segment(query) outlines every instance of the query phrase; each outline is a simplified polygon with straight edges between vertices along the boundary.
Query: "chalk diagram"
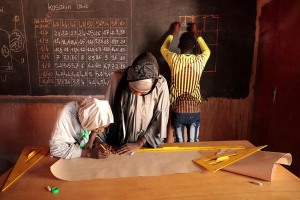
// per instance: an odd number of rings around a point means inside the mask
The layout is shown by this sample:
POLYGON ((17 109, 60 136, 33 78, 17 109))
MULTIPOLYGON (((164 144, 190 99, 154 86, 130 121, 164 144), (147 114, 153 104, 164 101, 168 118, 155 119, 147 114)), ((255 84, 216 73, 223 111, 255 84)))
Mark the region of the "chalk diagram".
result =
POLYGON ((16 26, 19 21, 19 16, 15 16, 13 19, 14 24, 14 28, 10 33, 6 30, 0 27, 0 74, 1 80, 2 82, 6 82, 6 78, 8 74, 16 73, 15 72, 14 66, 14 62, 23 63, 24 63, 24 58, 18 59, 14 57, 13 53, 17 53, 23 50, 25 42, 24 35, 21 31, 17 29, 17 26, 16 26))
POLYGON ((200 34, 205 40, 211 51, 211 55, 205 68, 205 72, 216 72, 217 68, 217 61, 218 39, 218 34, 219 30, 218 27, 219 15, 186 15, 184 16, 179 16, 179 21, 181 24, 181 29, 180 34, 187 31, 186 30, 187 28, 189 23, 195 23, 197 26, 199 30, 200 34))

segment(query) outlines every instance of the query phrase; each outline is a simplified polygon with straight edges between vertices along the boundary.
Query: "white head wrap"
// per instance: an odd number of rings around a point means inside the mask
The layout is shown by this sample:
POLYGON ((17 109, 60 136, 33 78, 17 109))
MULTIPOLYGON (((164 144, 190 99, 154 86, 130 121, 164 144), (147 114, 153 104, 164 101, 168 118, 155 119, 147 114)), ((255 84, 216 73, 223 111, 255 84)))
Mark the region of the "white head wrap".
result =
POLYGON ((144 79, 140 80, 131 82, 129 82, 130 87, 137 91, 144 92, 149 92, 152 88, 154 81, 153 79, 144 79))
POLYGON ((104 100, 97 100, 99 99, 88 97, 90 98, 85 98, 81 104, 80 105, 78 112, 79 119, 82 126, 85 130, 92 130, 96 129, 100 127, 106 126, 114 122, 114 120, 112 112, 109 104, 108 101, 104 100))

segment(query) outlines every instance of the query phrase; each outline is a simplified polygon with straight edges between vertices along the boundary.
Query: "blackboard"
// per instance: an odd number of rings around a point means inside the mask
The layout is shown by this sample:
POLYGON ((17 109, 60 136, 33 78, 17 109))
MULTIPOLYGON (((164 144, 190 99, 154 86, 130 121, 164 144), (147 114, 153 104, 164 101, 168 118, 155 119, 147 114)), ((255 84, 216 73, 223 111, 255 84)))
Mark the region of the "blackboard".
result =
POLYGON ((204 98, 214 97, 243 98, 248 95, 251 74, 255 35, 256 1, 222 0, 114 0, 13 0, 7 1, 1 0, 0 5, 0 32, 1 38, 0 95, 29 95, 33 96, 56 95, 99 95, 103 94, 108 83, 111 72, 129 66, 135 57, 144 51, 151 51, 159 62, 162 74, 170 81, 170 75, 169 68, 160 53, 160 47, 164 40, 171 23, 179 20, 182 24, 182 29, 179 35, 175 37, 171 47, 172 50, 178 52, 177 44, 180 34, 186 30, 186 23, 195 22, 199 28, 212 53, 201 80, 201 93, 204 98))

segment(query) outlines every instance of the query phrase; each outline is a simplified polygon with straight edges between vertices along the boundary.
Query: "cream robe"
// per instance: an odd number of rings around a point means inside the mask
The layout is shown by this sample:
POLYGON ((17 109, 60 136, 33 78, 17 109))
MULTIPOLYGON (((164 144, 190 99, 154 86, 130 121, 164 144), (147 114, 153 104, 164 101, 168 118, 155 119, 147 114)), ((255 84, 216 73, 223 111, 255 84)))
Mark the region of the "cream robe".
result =
POLYGON ((50 150, 51 155, 54 156, 67 159, 82 157, 81 156, 82 149, 80 147, 80 143, 82 139, 80 136, 82 131, 84 130, 81 125, 78 118, 78 109, 79 105, 75 100, 66 104, 60 114, 53 131, 52 136, 49 142, 50 150))

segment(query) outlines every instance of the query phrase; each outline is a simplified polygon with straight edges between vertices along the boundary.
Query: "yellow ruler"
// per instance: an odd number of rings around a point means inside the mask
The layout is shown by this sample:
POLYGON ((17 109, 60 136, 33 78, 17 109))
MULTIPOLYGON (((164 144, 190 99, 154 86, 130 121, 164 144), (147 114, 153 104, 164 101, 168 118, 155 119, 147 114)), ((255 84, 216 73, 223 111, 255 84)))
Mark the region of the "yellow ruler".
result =
POLYGON ((213 150, 230 149, 244 149, 244 146, 237 146, 231 145, 233 146, 227 145, 223 145, 225 146, 202 146, 184 147, 174 146, 170 147, 152 148, 142 148, 137 150, 136 152, 163 152, 180 151, 186 151, 209 150, 213 150))
POLYGON ((49 147, 46 147, 26 146, 23 150, 10 174, 2 188, 2 192, 4 191, 10 186, 19 178, 31 167, 36 163, 49 151, 49 147))
POLYGON ((252 154, 261 149, 266 147, 267 145, 263 146, 262 146, 251 148, 240 150, 233 151, 221 154, 194 160, 192 161, 198 164, 212 172, 215 172, 238 161, 252 154))

